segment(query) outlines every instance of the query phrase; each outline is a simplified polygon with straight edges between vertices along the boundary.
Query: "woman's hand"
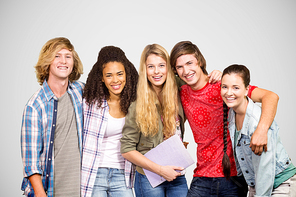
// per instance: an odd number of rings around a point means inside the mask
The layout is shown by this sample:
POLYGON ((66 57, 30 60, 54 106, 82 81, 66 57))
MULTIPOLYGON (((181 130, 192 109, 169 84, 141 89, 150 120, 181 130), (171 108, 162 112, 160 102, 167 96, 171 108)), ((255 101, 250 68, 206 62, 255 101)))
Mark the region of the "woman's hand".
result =
POLYGON ((164 178, 168 181, 172 181, 177 178, 177 177, 181 175, 181 172, 181 171, 185 169, 181 167, 171 166, 160 166, 160 169, 158 174, 164 178), (178 171, 176 171, 177 169, 178 171), (178 172, 179 170, 180 172, 178 172))
POLYGON ((123 157, 136 165, 146 169, 159 175, 166 179, 168 181, 172 181, 181 175, 181 171, 185 169, 183 167, 171 166, 162 166, 153 162, 136 150, 133 150, 126 153, 122 153, 122 155, 123 157))

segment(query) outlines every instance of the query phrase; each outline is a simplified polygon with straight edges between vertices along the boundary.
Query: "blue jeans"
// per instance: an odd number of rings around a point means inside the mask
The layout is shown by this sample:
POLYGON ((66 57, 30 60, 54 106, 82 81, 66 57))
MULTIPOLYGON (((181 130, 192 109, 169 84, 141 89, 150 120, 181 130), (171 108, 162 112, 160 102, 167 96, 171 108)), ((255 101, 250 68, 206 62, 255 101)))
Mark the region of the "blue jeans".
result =
POLYGON ((194 177, 190 186, 187 197, 234 197, 238 197, 238 187, 234 182, 223 177, 212 178, 210 177, 194 177))
POLYGON ((92 193, 92 197, 110 197, 108 196, 117 197, 133 197, 133 193, 132 189, 127 188, 126 185, 125 181, 124 170, 123 169, 105 168, 98 168, 98 170, 95 181, 92 193))
POLYGON ((188 188, 186 180, 184 175, 180 176, 179 176, 174 180, 170 182, 166 181, 154 188, 151 185, 148 180, 146 176, 141 174, 136 171, 134 188, 136 196, 139 197, 186 197, 188 190, 188 188))

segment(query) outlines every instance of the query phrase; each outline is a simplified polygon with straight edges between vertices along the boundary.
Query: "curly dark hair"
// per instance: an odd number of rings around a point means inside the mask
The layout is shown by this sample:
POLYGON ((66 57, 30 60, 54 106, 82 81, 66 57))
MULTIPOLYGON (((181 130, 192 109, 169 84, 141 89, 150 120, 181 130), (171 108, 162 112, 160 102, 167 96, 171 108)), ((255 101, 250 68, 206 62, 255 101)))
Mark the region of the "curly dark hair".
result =
POLYGON ((136 90, 138 79, 138 73, 136 69, 132 63, 128 60, 124 52, 120 48, 113 46, 105 46, 99 52, 97 61, 92 68, 88 76, 84 90, 83 97, 88 105, 93 104, 97 102, 98 107, 101 107, 104 99, 107 100, 110 98, 109 90, 102 81, 103 77, 103 70, 106 64, 110 62, 118 62, 124 65, 126 75, 126 83, 124 88, 121 93, 121 98, 120 103, 121 111, 126 114, 131 103, 136 100, 136 90))

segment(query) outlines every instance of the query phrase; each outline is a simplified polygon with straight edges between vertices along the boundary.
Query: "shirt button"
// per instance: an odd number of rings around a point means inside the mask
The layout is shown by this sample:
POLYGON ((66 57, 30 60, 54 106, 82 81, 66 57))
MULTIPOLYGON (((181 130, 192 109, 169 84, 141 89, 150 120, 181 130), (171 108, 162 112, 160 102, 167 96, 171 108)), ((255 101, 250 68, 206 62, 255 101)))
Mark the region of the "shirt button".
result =
POLYGON ((49 162, 51 159, 52 158, 49 158, 49 162))
POLYGON ((241 158, 242 161, 244 161, 244 158, 241 158))
POLYGON ((47 174, 46 176, 48 177, 50 175, 47 174))
POLYGON ((287 161, 286 164, 289 164, 289 161, 287 161))
POLYGON ((53 124, 53 127, 55 127, 55 124, 53 124))
POLYGON ((237 146, 241 146, 240 142, 237 146))
POLYGON ((247 173, 249 173, 248 169, 246 172, 247 173))
POLYGON ((53 143, 53 141, 49 142, 52 143, 53 143))
POLYGON ((249 184, 254 185, 254 183, 252 182, 249 184))
POLYGON ((141 147, 142 146, 145 144, 141 143, 141 147))

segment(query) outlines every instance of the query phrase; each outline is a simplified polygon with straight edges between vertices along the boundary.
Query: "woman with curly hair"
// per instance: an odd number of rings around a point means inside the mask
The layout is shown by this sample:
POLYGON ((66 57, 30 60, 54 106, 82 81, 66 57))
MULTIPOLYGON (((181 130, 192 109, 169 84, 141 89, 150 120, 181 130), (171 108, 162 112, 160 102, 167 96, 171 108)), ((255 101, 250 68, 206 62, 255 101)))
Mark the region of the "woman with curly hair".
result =
POLYGON ((130 103, 136 100, 136 89, 138 78, 138 74, 133 64, 126 58, 125 54, 120 48, 112 46, 107 46, 102 48, 99 53, 97 62, 94 65, 88 76, 83 95, 84 123, 81 179, 81 196, 85 197, 92 196, 119 196, 126 197, 133 196, 132 188, 133 178, 133 167, 130 162, 124 159, 120 152, 120 139, 122 135, 122 130, 130 103))
POLYGON ((183 140, 184 128, 184 115, 178 94, 176 82, 170 65, 169 56, 166 50, 158 44, 153 44, 145 47, 141 56, 139 72, 139 80, 137 90, 137 100, 131 104, 128 112, 123 130, 121 141, 121 150, 123 157, 137 165, 135 179, 135 192, 136 196, 167 196, 169 197, 173 196, 186 197, 188 189, 186 179, 180 172, 183 168, 175 166, 162 166, 155 163, 145 157, 144 154, 159 144, 164 140, 176 134, 183 140), (154 188, 150 184, 143 170, 143 168, 153 172, 165 178, 165 182, 154 188))

